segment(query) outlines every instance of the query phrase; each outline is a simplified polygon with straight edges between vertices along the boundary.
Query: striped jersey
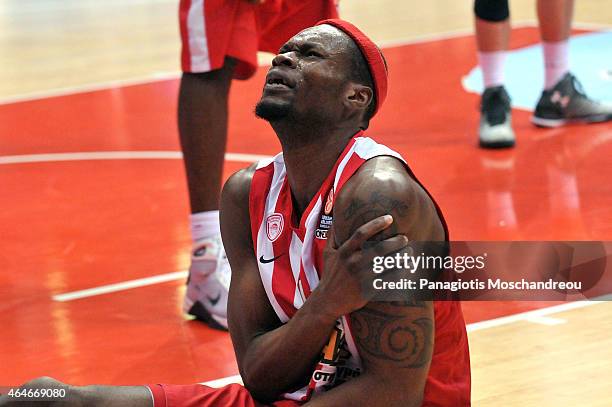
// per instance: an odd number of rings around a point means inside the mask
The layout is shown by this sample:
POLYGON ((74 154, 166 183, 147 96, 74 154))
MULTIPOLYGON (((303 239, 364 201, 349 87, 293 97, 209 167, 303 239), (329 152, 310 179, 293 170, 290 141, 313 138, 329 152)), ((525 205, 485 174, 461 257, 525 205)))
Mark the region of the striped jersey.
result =
MULTIPOLYGON (((280 321, 286 323, 304 303, 318 284, 323 271, 323 250, 326 245, 328 232, 333 222, 333 209, 334 199, 351 176, 369 159, 380 156, 392 156, 404 163, 410 175, 418 182, 407 166, 405 160, 396 152, 376 142, 359 132, 349 142, 299 220, 299 224, 294 224, 293 203, 282 152, 270 159, 259 162, 252 179, 249 200, 249 207, 251 230, 260 276, 269 301, 280 321)), ((470 388, 470 372, 466 330, 459 302, 434 301, 435 327, 434 353, 426 385, 424 406, 469 406, 470 388)), ((350 325, 350 318, 343 316, 338 321, 307 386, 297 391, 285 394, 284 398, 300 401, 307 401, 313 393, 327 390, 360 375, 363 368, 350 325)), ((440 217, 447 230, 440 210, 436 205, 440 217)))

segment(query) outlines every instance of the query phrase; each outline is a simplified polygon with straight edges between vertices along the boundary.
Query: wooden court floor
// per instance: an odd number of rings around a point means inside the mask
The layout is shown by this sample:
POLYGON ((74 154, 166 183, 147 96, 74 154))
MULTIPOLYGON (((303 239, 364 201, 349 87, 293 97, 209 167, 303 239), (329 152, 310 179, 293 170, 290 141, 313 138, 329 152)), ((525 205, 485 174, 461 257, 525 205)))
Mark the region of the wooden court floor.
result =
MULTIPOLYGON (((185 271, 189 264, 188 207, 174 119, 177 86, 179 45, 176 13, 177 1, 3 0, 0 9, 0 243, 0 386, 17 384, 33 376, 50 375, 72 383, 137 384, 151 382, 191 383, 235 376, 237 371, 229 338, 179 314, 185 271)), ((346 0, 340 11, 381 43, 393 72, 407 80, 393 82, 386 108, 369 133, 402 153, 443 207, 454 239, 523 239, 612 240, 612 159, 612 124, 544 131, 532 128, 527 110, 514 110, 514 121, 519 143, 515 151, 486 153, 475 148, 478 97, 462 89, 461 80, 476 63, 469 4, 452 0, 427 2, 346 0)), ((612 305, 608 303, 535 303, 465 303, 473 370, 473 406, 612 406, 612 305)), ((251 113, 263 75, 263 69, 250 81, 233 85, 230 130, 225 176, 257 159, 277 152, 278 144, 264 122, 254 120, 251 113)), ((612 27, 612 0, 580 0, 576 6, 577 34, 612 27)), ((533 1, 511 1, 513 17, 519 27, 513 33, 513 49, 537 43, 533 1)))

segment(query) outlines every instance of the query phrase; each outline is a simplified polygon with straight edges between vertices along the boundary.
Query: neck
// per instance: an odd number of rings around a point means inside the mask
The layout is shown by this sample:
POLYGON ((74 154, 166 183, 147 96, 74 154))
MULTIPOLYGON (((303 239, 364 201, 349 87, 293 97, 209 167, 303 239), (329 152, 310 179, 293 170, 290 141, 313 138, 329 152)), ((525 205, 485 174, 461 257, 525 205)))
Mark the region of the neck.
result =
POLYGON ((278 122, 271 124, 281 143, 289 185, 291 189, 298 216, 302 214, 334 166, 340 155, 353 135, 359 131, 359 127, 354 125, 350 126, 310 126, 306 125, 302 126, 294 122, 290 125, 278 122))

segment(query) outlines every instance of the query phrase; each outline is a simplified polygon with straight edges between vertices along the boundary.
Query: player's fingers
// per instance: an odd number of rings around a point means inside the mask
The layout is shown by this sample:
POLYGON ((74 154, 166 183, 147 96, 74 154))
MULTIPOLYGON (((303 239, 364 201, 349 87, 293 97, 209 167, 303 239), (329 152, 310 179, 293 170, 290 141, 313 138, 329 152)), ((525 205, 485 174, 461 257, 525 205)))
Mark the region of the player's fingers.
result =
POLYGON ((405 248, 409 244, 409 239, 404 235, 396 235, 382 241, 376 242, 369 246, 367 250, 370 257, 391 255, 405 248))
POLYGON ((342 246, 343 249, 350 251, 360 250, 365 242, 373 236, 389 227, 392 223, 393 219, 391 215, 383 215, 372 220, 359 227, 352 235, 342 246))

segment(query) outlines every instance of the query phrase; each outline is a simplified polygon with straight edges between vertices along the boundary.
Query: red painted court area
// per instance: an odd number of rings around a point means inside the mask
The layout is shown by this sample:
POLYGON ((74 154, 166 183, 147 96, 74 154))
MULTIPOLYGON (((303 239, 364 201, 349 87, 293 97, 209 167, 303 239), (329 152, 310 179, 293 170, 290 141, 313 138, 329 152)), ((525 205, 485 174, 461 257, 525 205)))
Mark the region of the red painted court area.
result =
MULTIPOLYGON (((63 302, 52 300, 54 295, 184 270, 189 266, 188 203, 181 159, 168 153, 166 158, 119 158, 93 159, 88 155, 75 160, 39 154, 131 151, 179 152, 175 119, 177 79, 92 92, 0 105, 0 384, 11 386, 38 375, 49 375, 70 383, 134 384, 155 382, 186 383, 213 379, 238 373, 229 336, 183 318, 180 311, 183 289, 181 279, 63 302)), ((551 239, 612 240, 609 211, 612 206, 612 160, 612 124, 568 127, 554 130, 537 129, 529 123, 529 112, 514 111, 513 120, 518 139, 516 148, 509 151, 484 151, 476 148, 479 96, 463 91, 460 80, 476 63, 474 40, 469 36, 384 49, 391 73, 389 100, 366 134, 401 152, 444 210, 453 240, 551 239)), ((251 111, 259 96, 265 69, 261 69, 253 80, 233 83, 228 153, 273 155, 280 147, 267 123, 255 119, 251 111)), ((551 304, 546 303, 465 303, 464 308, 468 324, 551 304)), ((514 48, 537 42, 537 30, 524 28, 513 32, 514 48)), ((225 176, 248 164, 248 159, 226 161, 225 176)))

